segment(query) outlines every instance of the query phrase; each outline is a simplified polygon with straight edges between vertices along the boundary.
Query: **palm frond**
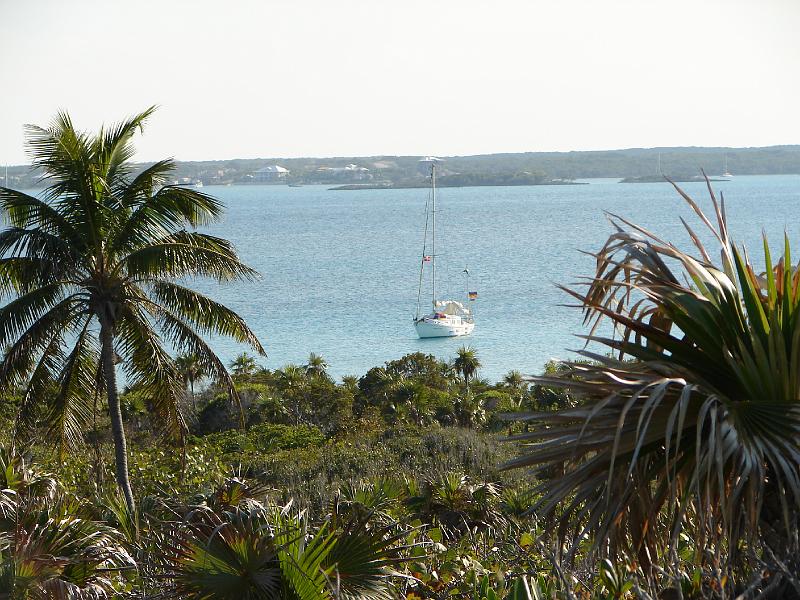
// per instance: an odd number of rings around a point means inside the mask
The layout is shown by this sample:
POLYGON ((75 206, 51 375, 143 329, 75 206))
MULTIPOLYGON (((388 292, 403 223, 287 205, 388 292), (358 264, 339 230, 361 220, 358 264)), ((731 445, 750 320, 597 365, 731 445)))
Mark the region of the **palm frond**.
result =
POLYGON ((159 418, 160 425, 165 433, 182 442, 186 429, 186 424, 179 410, 179 403, 183 393, 182 381, 171 357, 163 347, 160 339, 145 316, 138 307, 128 305, 119 317, 116 334, 119 341, 118 348, 123 360, 123 369, 130 386, 138 390, 148 399, 159 418))
POLYGON ((60 302, 39 318, 23 333, 17 336, 16 340, 7 348, 3 360, 0 364, 0 390, 7 390, 23 383, 25 379, 29 377, 37 356, 41 353, 57 339, 63 341, 64 336, 79 330, 82 325, 82 319, 86 318, 85 308, 73 297, 68 297, 60 302))
POLYGON ((125 120, 110 128, 101 130, 100 134, 95 137, 93 145, 95 162, 103 166, 102 178, 111 191, 120 182, 124 185, 131 170, 130 161, 134 155, 134 150, 131 141, 137 130, 142 131, 145 123, 156 110, 157 106, 152 106, 144 111, 125 120))
MULTIPOLYGON (((148 170, 138 177, 147 176, 147 180, 143 182, 134 181, 125 191, 126 196, 123 200, 126 210, 130 210, 130 214, 109 243, 109 252, 122 254, 149 245, 158 243, 167 238, 177 229, 206 225, 218 219, 222 212, 221 204, 213 198, 196 190, 175 186, 163 186, 158 191, 136 189, 132 186, 150 186, 155 175, 148 170)), ((158 167, 167 168, 165 164, 156 164, 151 169, 158 167)))
POLYGON ((329 573, 323 567, 334 545, 334 535, 324 526, 312 534, 309 530, 307 518, 303 513, 292 515, 287 507, 273 512, 273 520, 276 530, 276 541, 281 549, 279 556, 282 578, 282 598, 289 600, 327 600, 331 599, 329 573))
POLYGON ((52 283, 60 279, 68 280, 80 270, 80 262, 75 248, 64 242, 62 238, 39 229, 28 229, 10 228, 0 232, 0 252, 5 260, 13 267, 15 261, 28 260, 30 265, 41 265, 40 270, 19 272, 12 270, 7 273, 7 281, 2 282, 2 293, 13 289, 25 292, 36 286, 52 283), (27 275, 32 276, 30 280, 23 278, 27 275))
POLYGON ((396 567, 405 561, 404 554, 408 547, 403 543, 408 535, 407 531, 398 528, 392 523, 382 526, 368 527, 366 518, 349 522, 336 534, 334 543, 324 563, 331 572, 330 579, 336 590, 335 597, 348 600, 388 600, 395 597, 389 585, 390 577, 397 574, 396 567))
POLYGON ((175 535, 167 553, 170 562, 169 573, 174 586, 171 595, 178 598, 192 597, 213 600, 228 600, 234 598, 277 600, 281 599, 281 573, 274 531, 261 511, 249 512, 236 512, 224 514, 224 520, 209 512, 202 522, 190 524, 186 530, 175 535))
POLYGON ((52 283, 37 288, 12 300, 0 308, 0 347, 4 348, 10 343, 21 335, 39 319, 55 306, 65 299, 63 295, 63 286, 57 283, 52 283))
MULTIPOLYGON (((800 515, 800 478, 796 466, 800 457, 800 290, 798 271, 792 267, 788 241, 779 265, 773 265, 765 239, 766 272, 759 276, 745 253, 730 240, 723 207, 712 197, 717 226, 703 214, 696 202, 678 190, 721 244, 721 267, 709 262, 710 253, 687 224, 697 257, 618 217, 611 218, 616 230, 596 255, 596 271, 584 291, 566 290, 581 303, 592 331, 585 339, 617 352, 617 359, 586 350, 581 353, 593 362, 572 364, 567 376, 533 378, 534 383, 567 389, 583 400, 579 407, 522 416, 530 423, 530 430, 515 437, 527 450, 505 468, 526 467, 542 474, 563 471, 562 477, 541 480, 534 510, 541 516, 558 518, 562 535, 572 530, 574 545, 583 535, 591 535, 598 553, 620 552, 624 547, 655 559, 661 548, 675 547, 680 530, 691 527, 696 536, 727 545, 729 566, 741 559, 740 543, 757 544, 759 527, 770 504, 782 515, 800 515), (597 333, 603 320, 609 321, 617 335, 608 338, 597 333)), ((790 533, 782 552, 794 552, 790 533)), ((790 520, 784 517, 786 531, 793 531, 790 520)))
POLYGON ((163 238, 157 242, 133 251, 119 261, 118 271, 137 281, 153 278, 179 278, 191 276, 211 277, 221 282, 237 280, 254 280, 258 274, 239 260, 231 244, 224 240, 205 234, 182 231, 163 238))
POLYGON ((162 281, 151 284, 153 298, 167 309, 200 328, 201 333, 220 335, 231 338, 238 342, 247 344, 262 356, 266 354, 258 339, 242 318, 237 314, 223 305, 191 289, 171 282, 162 281))
POLYGON ((0 209, 5 219, 13 228, 37 230, 56 237, 63 243, 65 239, 78 243, 78 239, 72 223, 52 205, 39 198, 20 191, 6 188, 0 188, 0 209))
POLYGON ((89 321, 78 335, 73 348, 60 367, 60 379, 58 392, 53 396, 46 419, 49 441, 59 449, 59 453, 63 457, 68 449, 82 445, 84 432, 90 429, 97 383, 96 373, 100 363, 99 350, 89 331, 89 321))

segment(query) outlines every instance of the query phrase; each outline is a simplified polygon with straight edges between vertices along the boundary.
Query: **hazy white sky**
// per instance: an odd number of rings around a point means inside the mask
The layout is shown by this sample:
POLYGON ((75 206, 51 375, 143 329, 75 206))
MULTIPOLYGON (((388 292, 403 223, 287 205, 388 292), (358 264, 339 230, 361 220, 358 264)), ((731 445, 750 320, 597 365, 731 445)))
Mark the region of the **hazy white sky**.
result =
POLYGON ((97 0, 0 0, 0 163, 25 163, 22 124, 47 124, 58 109, 67 109, 80 126, 92 129, 157 103, 161 106, 138 144, 141 161, 171 156, 185 160, 244 157, 333 156, 384 154, 452 154, 687 145, 753 146, 800 143, 800 0, 521 0, 225 0, 97 0))

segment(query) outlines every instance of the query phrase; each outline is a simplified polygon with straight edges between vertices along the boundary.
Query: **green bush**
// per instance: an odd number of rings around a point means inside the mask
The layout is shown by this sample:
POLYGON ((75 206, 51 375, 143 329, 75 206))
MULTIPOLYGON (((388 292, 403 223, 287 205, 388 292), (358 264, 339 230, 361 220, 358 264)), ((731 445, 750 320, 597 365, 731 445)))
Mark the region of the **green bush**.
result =
POLYGON ((250 454, 270 453, 275 451, 313 446, 318 446, 324 443, 325 437, 317 427, 304 425, 298 426, 262 423, 254 426, 244 432, 240 430, 231 430, 202 437, 193 438, 193 443, 214 450, 223 455, 228 455, 237 453, 250 454))

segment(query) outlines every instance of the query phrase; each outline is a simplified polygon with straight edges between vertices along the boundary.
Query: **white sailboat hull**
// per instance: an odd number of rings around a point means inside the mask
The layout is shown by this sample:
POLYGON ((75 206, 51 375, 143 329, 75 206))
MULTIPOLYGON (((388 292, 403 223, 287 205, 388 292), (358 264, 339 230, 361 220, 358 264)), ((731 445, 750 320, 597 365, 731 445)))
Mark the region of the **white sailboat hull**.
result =
POLYGON ((425 317, 414 321, 414 325, 419 338, 453 337, 469 335, 475 329, 475 323, 458 319, 437 319, 425 317))

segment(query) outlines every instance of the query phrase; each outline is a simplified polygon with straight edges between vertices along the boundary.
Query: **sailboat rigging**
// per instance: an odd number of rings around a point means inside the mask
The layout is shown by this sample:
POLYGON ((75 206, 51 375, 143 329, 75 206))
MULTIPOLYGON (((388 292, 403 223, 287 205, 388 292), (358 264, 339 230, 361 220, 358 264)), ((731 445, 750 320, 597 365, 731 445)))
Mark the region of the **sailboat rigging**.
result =
POLYGON ((724 177, 730 178, 733 177, 733 176, 728 169, 728 163, 727 154, 725 154, 724 159, 724 169, 722 175, 724 177))
MULTIPOLYGON (((434 157, 427 157, 419 161, 421 166, 430 174, 431 185, 429 199, 426 203, 425 231, 420 269, 417 309, 413 322, 419 338, 446 337, 469 335, 475 328, 472 312, 461 302, 454 300, 437 300, 436 283, 436 166, 442 160, 434 157), (431 292, 432 312, 422 315, 422 294, 425 281, 425 266, 430 265, 431 277, 431 292), (431 253, 427 253, 428 229, 429 219, 431 226, 431 253)), ((478 295, 468 290, 468 296, 472 299, 478 295)), ((465 269, 467 276, 469 272, 465 269)))

